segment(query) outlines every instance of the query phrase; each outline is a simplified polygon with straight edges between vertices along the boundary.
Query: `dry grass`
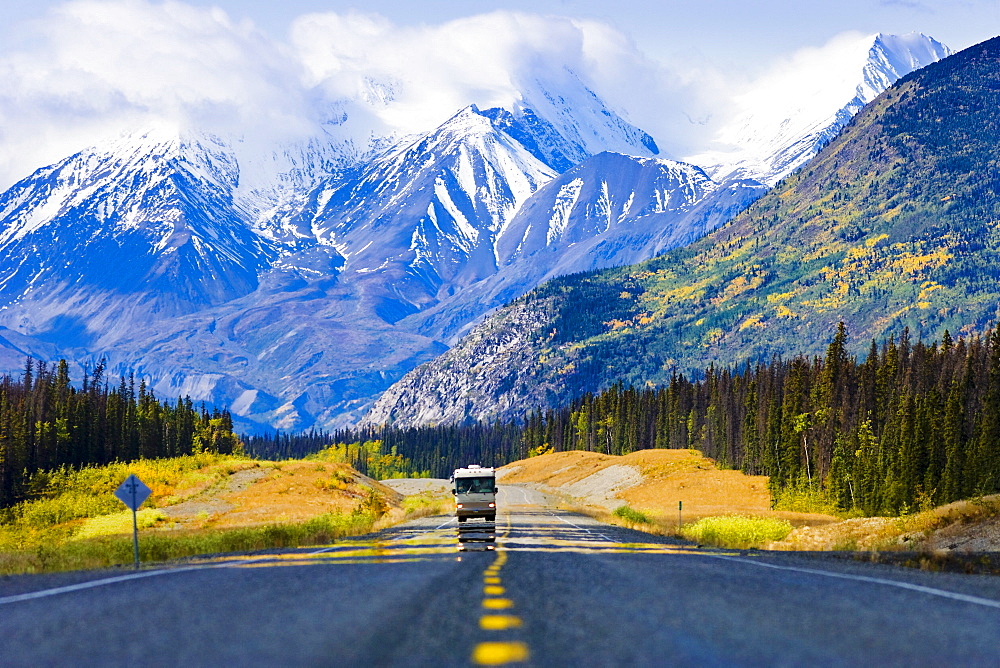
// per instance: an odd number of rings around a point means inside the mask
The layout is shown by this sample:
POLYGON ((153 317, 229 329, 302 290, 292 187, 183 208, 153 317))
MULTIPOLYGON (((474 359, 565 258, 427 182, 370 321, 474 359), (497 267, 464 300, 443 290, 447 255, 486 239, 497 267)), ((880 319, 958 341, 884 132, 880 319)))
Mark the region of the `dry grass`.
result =
MULTIPOLYGON (((140 550, 144 561, 227 551, 242 551, 315 544, 384 528, 410 518, 443 512, 449 498, 426 494, 407 497, 361 474, 346 464, 311 461, 264 462, 247 460, 207 461, 198 468, 165 460, 159 464, 161 475, 148 465, 140 472, 152 481, 153 493, 139 514, 140 550)), ((113 503, 95 504, 93 514, 44 526, 33 523, 0 525, 0 574, 22 573, 102 567, 132 562, 131 513, 112 497, 113 503)), ((89 493, 101 498, 110 491, 103 489, 89 493)), ((101 477, 100 470, 87 475, 101 477)), ((81 492, 66 490, 72 496, 81 492)))
POLYGON ((694 523, 702 518, 737 514, 786 520, 794 526, 831 524, 838 519, 830 515, 772 510, 767 476, 748 476, 739 471, 719 469, 712 460, 695 450, 641 450, 621 457, 581 451, 554 453, 517 461, 501 468, 503 483, 525 483, 541 485, 556 492, 587 489, 587 478, 615 466, 630 468, 640 474, 632 485, 612 490, 615 503, 610 507, 600 498, 589 498, 566 494, 565 506, 603 521, 660 534, 675 535, 678 528, 678 503, 683 502, 682 519, 684 524, 694 523), (609 512, 615 504, 623 503, 647 516, 652 522, 632 522, 609 512))
POLYGON ((241 468, 180 504, 165 508, 172 528, 211 526, 217 528, 234 528, 263 525, 277 521, 291 523, 300 522, 331 513, 349 513, 363 503, 373 489, 386 501, 386 510, 399 507, 403 497, 387 487, 364 476, 345 464, 318 462, 289 461, 280 463, 255 462, 258 466, 241 468))
POLYGON ((898 542, 899 538, 905 533, 903 518, 870 517, 868 518, 855 518, 822 526, 800 526, 782 540, 769 543, 765 548, 775 550, 813 551, 838 550, 869 551, 887 549, 898 542))
POLYGON ((796 529, 786 539, 769 544, 769 549, 795 550, 923 551, 929 553, 943 551, 991 552, 1000 549, 1000 495, 961 501, 904 517, 879 517, 850 519, 826 526, 807 526, 796 529))

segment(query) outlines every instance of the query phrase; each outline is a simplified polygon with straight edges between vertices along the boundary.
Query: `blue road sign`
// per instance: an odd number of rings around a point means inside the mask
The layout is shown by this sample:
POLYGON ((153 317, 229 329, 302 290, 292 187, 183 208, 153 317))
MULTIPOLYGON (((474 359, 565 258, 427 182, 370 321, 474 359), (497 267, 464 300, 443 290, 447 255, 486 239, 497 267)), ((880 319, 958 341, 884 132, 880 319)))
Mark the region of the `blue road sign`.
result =
POLYGON ((115 496, 124 503, 131 510, 136 511, 148 497, 151 493, 151 489, 133 474, 128 477, 114 492, 115 496))

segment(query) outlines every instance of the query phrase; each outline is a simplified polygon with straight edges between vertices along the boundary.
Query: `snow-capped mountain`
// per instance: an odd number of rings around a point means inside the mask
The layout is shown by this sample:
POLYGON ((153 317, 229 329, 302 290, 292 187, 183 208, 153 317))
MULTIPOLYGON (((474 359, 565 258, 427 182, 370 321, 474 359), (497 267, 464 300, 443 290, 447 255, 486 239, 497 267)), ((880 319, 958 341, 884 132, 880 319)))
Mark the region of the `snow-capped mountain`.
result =
POLYGON ((114 339, 116 328, 129 326, 129 321, 177 316, 246 295, 257 287, 258 275, 278 256, 275 248, 249 228, 247 218, 232 199, 238 180, 238 167, 226 147, 209 137, 184 137, 163 127, 123 136, 103 149, 80 152, 19 182, 0 197, 0 324, 23 334, 42 335, 64 345, 83 345, 87 340, 114 339))
POLYGON ((924 34, 911 33, 903 36, 879 34, 841 45, 833 58, 808 68, 781 72, 767 78, 740 99, 743 111, 720 131, 716 142, 717 148, 684 159, 703 167, 715 180, 754 179, 771 186, 810 159, 846 125, 859 110, 903 76, 950 55, 951 49, 924 34))
MULTIPOLYGON (((731 192, 732 188, 723 189, 698 167, 670 160, 634 157, 605 151, 577 165, 549 183, 519 211, 516 218, 498 241, 498 256, 504 264, 510 264, 544 250, 559 256, 559 261, 549 269, 555 275, 636 262, 699 237, 725 221, 735 212, 730 205, 723 205, 715 214, 701 218, 691 216, 708 198, 720 205, 719 197, 731 192)), ((762 194, 761 186, 737 184, 736 188, 748 188, 748 192, 762 194)), ((740 210, 748 203, 747 198, 736 197, 735 208, 740 210)))
POLYGON ((345 423, 402 374, 446 349, 434 339, 394 324, 497 273, 496 242, 531 195, 559 173, 548 163, 588 158, 588 147, 627 145, 646 155, 656 148, 649 137, 620 119, 577 80, 568 95, 547 97, 550 114, 559 104, 594 105, 574 126, 565 111, 553 121, 523 105, 510 110, 466 108, 427 134, 358 148, 332 133, 288 146, 251 148, 241 137, 219 138, 166 126, 137 130, 36 172, 0 196, 0 355, 9 371, 17 371, 26 353, 46 359, 68 356, 83 365, 107 357, 111 373, 135 370, 162 396, 183 394, 224 405, 246 419, 290 429, 345 423))
MULTIPOLYGON (((82 365, 107 357, 110 374, 137 371, 161 397, 184 395, 229 407, 247 426, 265 424, 287 430, 354 423, 381 392, 418 364, 433 358, 494 308, 558 275, 639 261, 692 240, 717 227, 761 194, 766 187, 750 179, 719 179, 691 164, 658 158, 654 140, 615 113, 571 71, 523 83, 520 98, 506 108, 466 107, 427 132, 408 137, 341 134, 351 124, 349 103, 307 139, 283 145, 255 145, 252 138, 215 136, 169 127, 146 128, 36 171, 0 196, 0 365, 16 374, 26 353, 48 360, 65 356, 82 365)), ((859 81, 873 92, 903 68, 937 52, 912 54, 884 35, 874 42, 887 69, 865 69, 859 81)), ((813 125, 806 124, 802 135, 778 134, 773 146, 809 144, 813 125)), ((393 90, 372 84, 371 90, 390 97, 393 90)), ((778 154, 763 162, 779 164, 778 154)))
POLYGON ((493 247, 498 267, 495 273, 451 295, 441 296, 440 301, 398 323, 402 328, 452 343, 490 310, 516 298, 550 278, 566 274, 637 262, 691 241, 722 224, 767 190, 757 182, 731 182, 723 186, 711 180, 699 167, 673 161, 603 152, 586 160, 548 182, 526 201, 513 219, 497 236, 493 247))
POLYGON ((545 80, 535 79, 523 83, 521 100, 505 115, 502 110, 489 110, 495 114, 500 127, 558 172, 562 172, 591 156, 604 151, 609 151, 644 157, 658 155, 659 149, 651 136, 627 122, 611 109, 569 69, 563 69, 545 80))
POLYGON ((527 198, 557 174, 504 131, 497 129, 491 118, 472 105, 456 114, 433 132, 373 162, 357 179, 332 184, 318 191, 313 228, 320 241, 336 246, 348 260, 345 270, 361 274, 385 271, 392 264, 425 282, 426 298, 433 297, 441 285, 463 286, 496 272, 497 265, 493 247, 495 238, 505 228, 527 198))

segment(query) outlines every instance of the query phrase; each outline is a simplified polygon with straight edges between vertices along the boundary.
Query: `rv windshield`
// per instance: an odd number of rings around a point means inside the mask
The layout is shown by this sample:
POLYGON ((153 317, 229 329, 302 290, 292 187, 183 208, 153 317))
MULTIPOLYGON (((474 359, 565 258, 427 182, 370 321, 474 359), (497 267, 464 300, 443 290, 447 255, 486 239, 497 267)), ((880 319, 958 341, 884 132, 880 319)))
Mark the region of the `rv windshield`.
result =
POLYGON ((491 477, 460 477, 455 480, 456 494, 479 493, 494 493, 495 478, 491 477))

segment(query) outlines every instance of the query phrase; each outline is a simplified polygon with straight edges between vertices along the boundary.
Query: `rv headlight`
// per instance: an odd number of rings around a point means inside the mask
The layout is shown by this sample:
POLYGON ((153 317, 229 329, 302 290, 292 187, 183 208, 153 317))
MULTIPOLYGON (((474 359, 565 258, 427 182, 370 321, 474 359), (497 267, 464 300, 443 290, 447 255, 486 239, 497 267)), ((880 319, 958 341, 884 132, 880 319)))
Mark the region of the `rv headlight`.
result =
POLYGON ((463 506, 463 504, 461 503, 457 503, 457 508, 462 508, 463 506))
POLYGON ((495 507, 495 503, 490 503, 487 505, 491 508, 493 508, 495 507))

